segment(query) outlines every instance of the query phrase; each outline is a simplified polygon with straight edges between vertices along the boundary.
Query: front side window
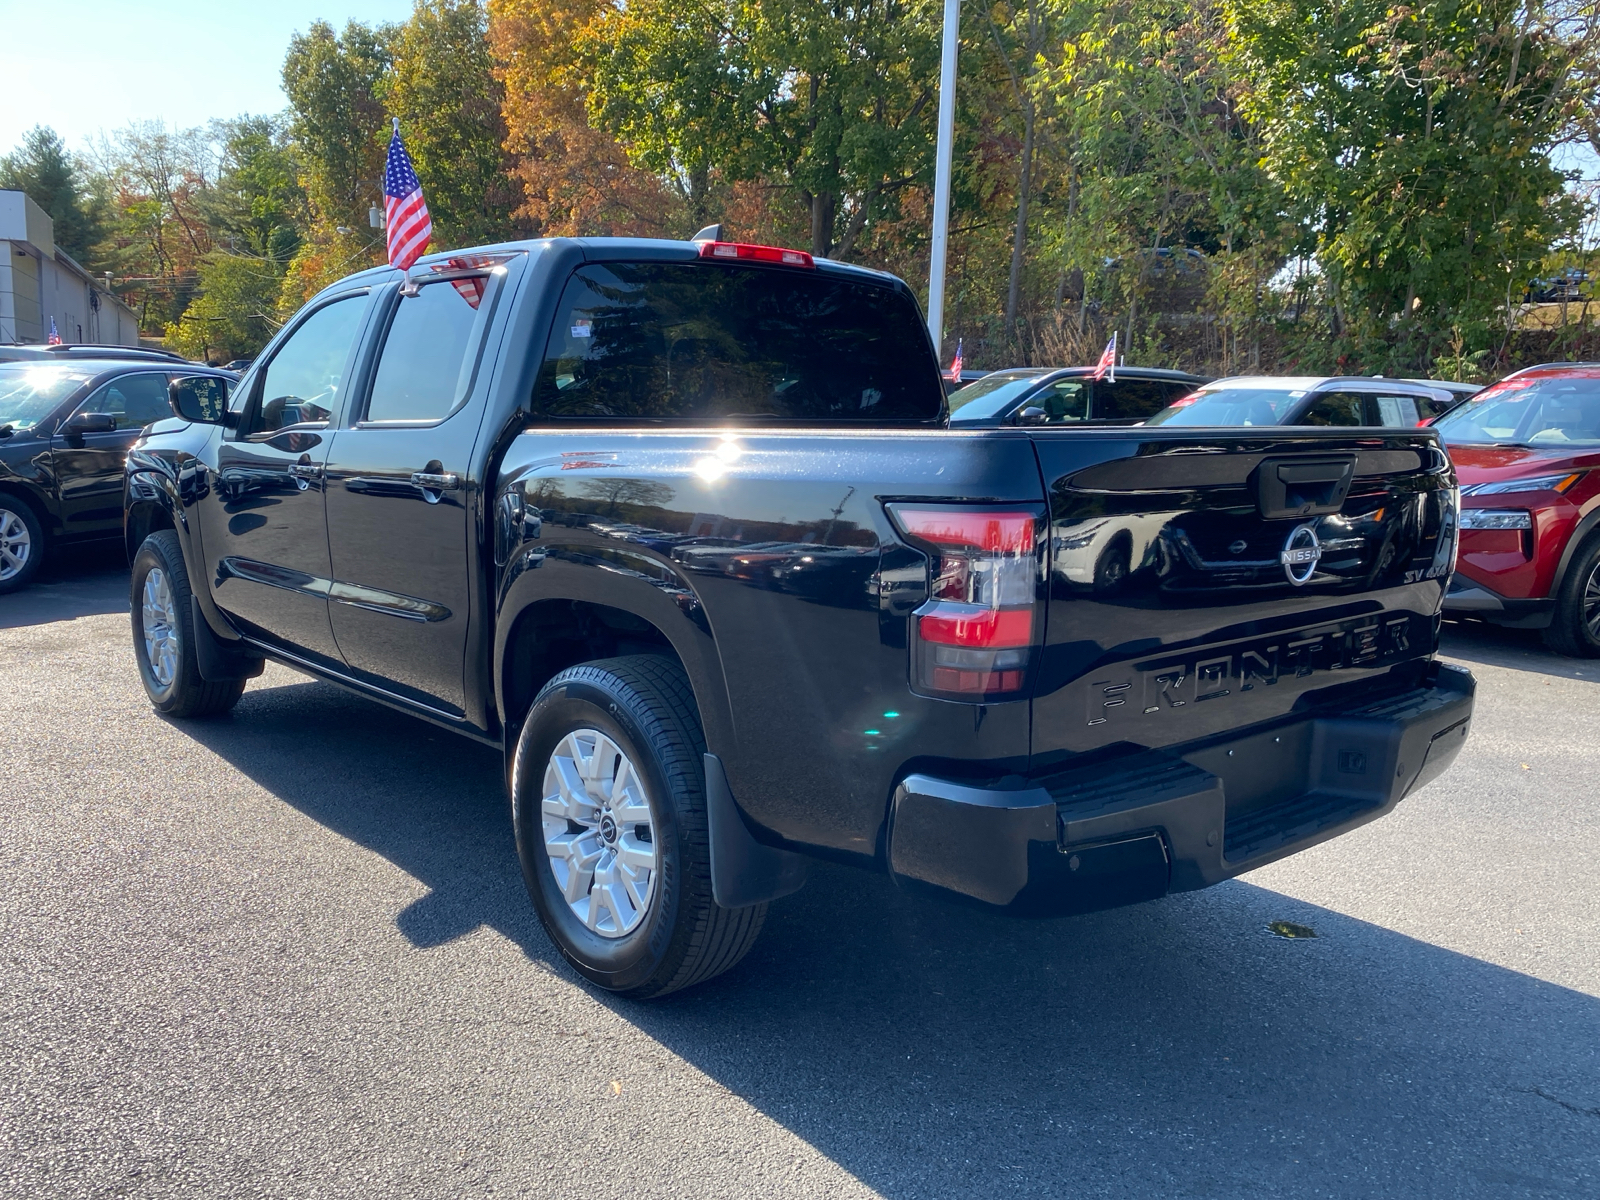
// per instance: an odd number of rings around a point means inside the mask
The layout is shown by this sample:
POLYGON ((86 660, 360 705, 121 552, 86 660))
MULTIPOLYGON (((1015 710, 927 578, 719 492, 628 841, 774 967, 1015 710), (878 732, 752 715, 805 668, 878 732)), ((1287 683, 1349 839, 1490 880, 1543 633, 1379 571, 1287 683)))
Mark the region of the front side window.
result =
POLYGON ((167 393, 168 380, 166 374, 142 373, 119 377, 92 394, 79 408, 79 412, 108 414, 115 417, 117 430, 138 429, 173 415, 167 393))
POLYGON ((478 321, 484 317, 480 278, 425 284, 413 295, 401 295, 385 339, 365 413, 365 422, 422 422, 442 420, 464 400, 472 379, 469 349, 475 344, 478 321))
POLYGON ((1045 408, 1047 424, 1065 424, 1081 422, 1088 417, 1088 391, 1084 381, 1080 379, 1062 379, 1046 389, 1033 403, 1045 408))
POLYGON ((596 419, 757 419, 894 422, 933 422, 943 414, 943 392, 918 311, 909 296, 886 287, 806 269, 752 267, 693 262, 589 264, 576 271, 565 289, 535 390, 534 415, 547 418, 596 419))
POLYGON ((247 433, 270 434, 293 425, 325 423, 338 403, 344 373, 366 303, 365 294, 338 299, 318 309, 299 325, 275 353, 261 375, 258 391, 261 400, 247 433))
POLYGON ((1534 445, 1600 445, 1600 371, 1508 379, 1477 394, 1435 422, 1448 445, 1499 444, 1534 445))

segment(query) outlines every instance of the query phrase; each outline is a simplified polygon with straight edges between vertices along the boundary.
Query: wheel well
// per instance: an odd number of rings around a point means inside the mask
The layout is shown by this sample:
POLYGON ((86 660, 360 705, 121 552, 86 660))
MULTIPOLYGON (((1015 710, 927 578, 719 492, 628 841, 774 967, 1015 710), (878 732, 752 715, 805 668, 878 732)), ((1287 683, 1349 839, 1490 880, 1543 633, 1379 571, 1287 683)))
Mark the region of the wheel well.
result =
POLYGON ((623 610, 583 601, 547 600, 536 602, 519 615, 507 643, 501 664, 507 733, 518 727, 540 689, 560 671, 583 662, 629 654, 655 654, 669 658, 682 668, 682 660, 665 634, 651 622, 623 610))
POLYGON ((125 548, 130 562, 146 538, 155 531, 175 528, 171 515, 163 505, 152 501, 136 503, 129 511, 125 521, 125 548))

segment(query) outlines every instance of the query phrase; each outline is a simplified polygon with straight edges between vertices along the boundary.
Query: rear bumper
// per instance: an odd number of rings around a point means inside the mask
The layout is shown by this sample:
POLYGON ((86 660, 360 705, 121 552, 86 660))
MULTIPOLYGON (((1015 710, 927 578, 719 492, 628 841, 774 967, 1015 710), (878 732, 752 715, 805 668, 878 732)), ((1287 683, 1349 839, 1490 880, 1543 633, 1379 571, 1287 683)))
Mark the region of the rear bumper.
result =
POLYGON ((1505 596, 1458 573, 1453 577, 1443 603, 1445 615, 1457 617, 1477 617, 1499 625, 1515 628, 1544 628, 1550 625, 1555 601, 1547 598, 1517 598, 1505 596))
POLYGON ((1436 662, 1426 685, 1346 712, 1313 715, 1186 751, 1146 752, 1035 780, 1013 779, 985 788, 922 775, 906 776, 895 792, 888 848, 890 872, 903 884, 1033 914, 1084 912, 1152 899, 1170 892, 1201 888, 1321 842, 1385 814, 1406 795, 1438 777, 1457 756, 1471 724, 1475 683, 1469 671, 1436 662))

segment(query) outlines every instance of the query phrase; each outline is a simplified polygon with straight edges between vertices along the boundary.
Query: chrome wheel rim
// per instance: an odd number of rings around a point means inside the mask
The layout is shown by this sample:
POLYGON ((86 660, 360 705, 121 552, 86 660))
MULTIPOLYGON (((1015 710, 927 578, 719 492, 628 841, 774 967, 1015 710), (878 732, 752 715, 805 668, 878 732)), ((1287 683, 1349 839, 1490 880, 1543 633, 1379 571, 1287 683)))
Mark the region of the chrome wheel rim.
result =
POLYGON ((161 568, 152 568, 147 575, 143 587, 141 613, 141 626, 146 662, 152 678, 158 687, 164 689, 170 686, 175 678, 179 651, 174 606, 170 584, 161 568))
POLYGON ((1582 613, 1584 622, 1591 636, 1600 641, 1600 562, 1592 570, 1586 583, 1582 600, 1582 613))
POLYGON ((19 514, 9 509, 0 508, 0 581, 10 580, 22 572, 26 566, 33 549, 31 537, 27 526, 19 514))
POLYGON ((622 749, 603 732, 585 727, 567 734, 552 753, 544 773, 542 812, 544 841, 554 879, 572 913, 590 930, 603 937, 620 938, 634 931, 646 917, 656 886, 658 855, 652 812, 641 776, 622 749))

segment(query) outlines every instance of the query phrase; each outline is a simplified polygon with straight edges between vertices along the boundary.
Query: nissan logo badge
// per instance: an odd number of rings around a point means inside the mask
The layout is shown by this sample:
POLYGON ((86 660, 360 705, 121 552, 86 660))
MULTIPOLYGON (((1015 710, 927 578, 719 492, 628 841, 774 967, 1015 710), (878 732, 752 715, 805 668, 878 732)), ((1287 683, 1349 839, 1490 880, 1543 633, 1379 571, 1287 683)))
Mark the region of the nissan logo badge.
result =
POLYGON ((1295 586, 1304 586, 1312 577, 1323 553, 1314 528, 1307 523, 1295 528, 1290 534, 1280 555, 1287 579, 1295 586))

